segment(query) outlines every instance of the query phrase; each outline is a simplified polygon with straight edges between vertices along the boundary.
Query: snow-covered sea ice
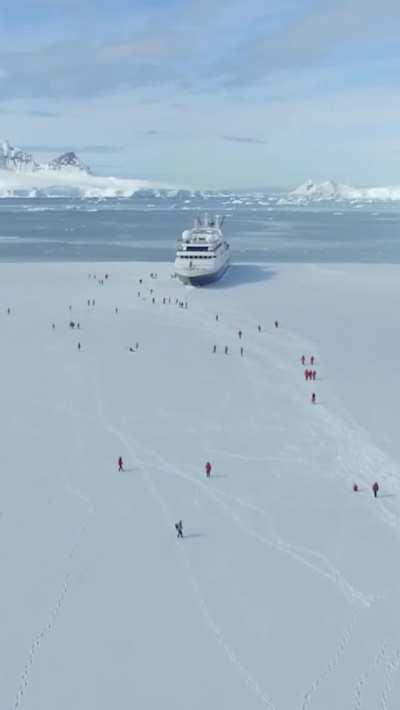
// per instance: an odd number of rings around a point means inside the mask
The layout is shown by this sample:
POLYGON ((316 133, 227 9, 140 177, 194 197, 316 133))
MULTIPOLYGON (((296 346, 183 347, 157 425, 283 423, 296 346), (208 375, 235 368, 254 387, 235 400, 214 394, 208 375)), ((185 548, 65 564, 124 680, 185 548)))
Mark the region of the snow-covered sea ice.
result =
POLYGON ((186 288, 172 278, 169 264, 142 263, 0 264, 0 309, 2 385, 0 519, 1 590, 0 595, 0 707, 21 710, 106 710, 125 707, 251 710, 394 709, 400 704, 399 554, 400 536, 400 447, 397 430, 399 266, 243 264, 233 266, 222 281, 206 289, 186 288), (306 367, 314 355, 315 381, 304 380, 303 354, 306 367), (183 520, 183 539, 177 540, 174 523, 183 520), (381 487, 375 500, 370 486, 376 479, 381 487), (208 460, 213 465, 208 479, 204 467, 208 460), (188 301, 188 308, 178 308, 176 300, 188 301))

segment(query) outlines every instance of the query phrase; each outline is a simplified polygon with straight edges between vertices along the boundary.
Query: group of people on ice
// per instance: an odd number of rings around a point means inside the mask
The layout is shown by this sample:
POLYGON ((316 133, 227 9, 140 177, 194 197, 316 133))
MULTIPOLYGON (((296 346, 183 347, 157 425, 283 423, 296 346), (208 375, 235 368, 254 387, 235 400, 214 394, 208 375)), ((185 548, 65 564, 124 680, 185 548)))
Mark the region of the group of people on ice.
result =
MULTIPOLYGON (((215 344, 214 343, 212 351, 214 355, 217 351, 217 345, 215 344)), ((229 351, 229 349, 227 345, 224 348, 224 354, 227 355, 228 355, 229 351)), ((240 355, 243 356, 244 352, 244 348, 242 347, 240 347, 240 355)))
MULTIPOLYGON (((304 377, 306 381, 315 381, 317 373, 315 369, 310 369, 306 368, 304 372, 304 377)), ((309 362, 311 366, 314 366, 315 360, 315 356, 311 355, 309 358, 309 362)), ((316 405, 316 394, 313 392, 311 395, 311 403, 316 405)), ((306 358, 303 354, 300 359, 301 364, 304 366, 306 362, 306 358)))
MULTIPOLYGON (((304 371, 304 377, 306 381, 315 381, 317 373, 314 368, 315 360, 315 356, 311 355, 308 359, 311 368, 307 367, 304 371)), ((177 538, 183 538, 183 523, 180 519, 174 525, 177 534, 177 538)), ((205 475, 208 480, 211 476, 212 466, 208 460, 204 466, 205 475)), ((122 457, 120 455, 117 461, 118 472, 124 472, 124 465, 122 457)), ((379 490, 379 484, 375 481, 372 485, 372 491, 375 498, 377 498, 379 490)), ((174 304, 187 309, 187 302, 180 301, 177 298, 174 304)), ((305 355, 302 355, 300 359, 301 364, 305 366, 307 360, 305 355)), ((311 403, 316 404, 316 395, 313 391, 311 394, 311 403)), ((238 340, 242 340, 243 333, 241 329, 237 330, 238 340)), ((353 485, 353 492, 359 492, 359 486, 355 482, 353 485)), ((224 346, 224 353, 227 355, 229 351, 228 346, 224 346)), ((214 343, 212 352, 217 353, 217 347, 214 343)), ((276 320, 274 324, 277 329, 280 324, 276 320)), ((257 329, 260 334, 261 331, 261 325, 258 324, 257 329)), ((242 357, 243 355, 243 346, 239 350, 242 357)), ((167 299, 163 297, 163 304, 167 304, 167 299)), ((218 312, 215 316, 215 321, 219 320, 218 312)), ((171 299, 168 297, 168 303, 171 303, 171 299)), ((138 348, 138 343, 136 343, 136 351, 138 348)), ((141 296, 140 290, 137 296, 141 296)), ((149 293, 153 293, 152 288, 149 293)), ((132 346, 129 350, 133 351, 132 346)), ((153 303, 156 301, 153 297, 153 303)), ((139 283, 142 283, 141 278, 139 283)))
MULTIPOLYGON (((183 309, 188 309, 188 301, 181 300, 177 298, 175 300, 175 305, 183 309)), ((171 297, 167 297, 163 296, 161 301, 162 305, 171 305, 171 297)), ((149 293, 152 297, 152 305, 156 304, 156 298, 157 297, 153 296, 154 291, 151 287, 149 293)), ((146 296, 142 296, 142 291, 138 289, 137 293, 137 297, 143 299, 141 300, 146 300, 146 296)), ((142 280, 139 281, 142 282, 142 280)))
MULTIPOLYGON (((183 538, 183 525, 182 520, 181 520, 176 523, 175 524, 175 528, 177 532, 177 537, 179 538, 183 538)), ((207 478, 210 478, 211 474, 212 467, 211 462, 207 461, 204 467, 205 473, 207 478)))
MULTIPOLYGON (((315 362, 315 358, 312 354, 309 359, 309 363, 312 367, 313 366, 315 362)), ((303 354, 300 359, 302 365, 304 366, 306 362, 306 358, 303 354)))
MULTIPOLYGON (((373 492, 374 497, 377 498, 379 489, 379 485, 378 482, 375 481, 372 485, 371 487, 373 492)), ((358 485, 359 484, 355 483, 353 485, 353 490, 354 492, 358 492, 360 490, 358 485)))
POLYGON ((311 380, 315 381, 316 379, 316 370, 314 370, 306 369, 304 372, 304 376, 306 381, 311 380))
MULTIPOLYGON (((242 340, 243 334, 243 332, 240 328, 237 333, 239 340, 242 340)), ((229 349, 227 345, 225 345, 224 348, 224 354, 227 355, 229 354, 229 349)), ((218 345, 214 344, 212 349, 212 353, 215 354, 217 351, 217 346, 218 345)), ((258 333, 261 333, 262 329, 261 325, 259 324, 258 323, 257 328, 258 333)), ((240 355, 243 356, 244 354, 244 349, 242 345, 240 348, 240 355)), ((216 321, 219 321, 219 315, 220 314, 216 313, 215 318, 216 321)), ((278 321, 274 321, 274 324, 276 329, 279 325, 278 321)))
MULTIPOLYGON (((305 380, 310 380, 315 381, 316 377, 316 371, 313 369, 305 369, 304 374, 305 380)), ((374 497, 377 498, 379 489, 379 484, 375 481, 372 485, 372 489, 374 497)), ((311 394, 311 403, 316 405, 316 395, 313 391, 311 394)), ((315 361, 315 357, 313 355, 309 357, 309 362, 311 366, 314 366, 315 361)), ((359 487, 357 483, 353 483, 353 492, 359 492, 359 487)), ((303 354, 300 359, 301 364, 304 366, 306 362, 306 358, 303 354)))
MULTIPOLYGON (((207 478, 210 478, 212 469, 212 464, 208 461, 205 463, 204 470, 207 478)), ((119 456, 117 460, 117 466, 118 472, 124 472, 124 464, 122 456, 119 456)))
MULTIPOLYGON (((175 523, 175 528, 177 532, 177 538, 183 538, 183 524, 182 520, 175 523)), ((208 460, 204 467, 205 474, 208 479, 211 477, 212 465, 208 460)), ((117 460, 117 466, 118 472, 124 472, 124 464, 122 456, 119 456, 117 460)))

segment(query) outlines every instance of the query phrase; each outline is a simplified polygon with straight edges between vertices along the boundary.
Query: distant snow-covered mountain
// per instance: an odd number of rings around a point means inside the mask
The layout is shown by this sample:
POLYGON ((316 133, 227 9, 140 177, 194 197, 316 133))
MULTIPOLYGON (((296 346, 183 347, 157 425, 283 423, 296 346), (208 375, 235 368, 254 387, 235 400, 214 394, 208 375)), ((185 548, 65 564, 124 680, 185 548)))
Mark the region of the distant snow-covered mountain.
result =
POLYGON ((85 198, 146 197, 153 199, 171 198, 180 202, 191 203, 192 199, 218 199, 226 209, 235 209, 238 205, 265 207, 271 210, 276 206, 293 205, 305 205, 316 201, 345 202, 400 201, 400 186, 359 188, 329 180, 319 183, 309 180, 291 192, 263 191, 238 192, 230 191, 195 191, 164 183, 132 178, 103 177, 93 174, 89 166, 84 163, 74 151, 68 151, 46 163, 39 163, 31 153, 11 145, 7 140, 0 144, 0 197, 64 197, 85 198))
POLYGON ((291 192, 287 197, 289 201, 306 201, 311 200, 315 201, 334 200, 365 201, 393 201, 400 200, 400 186, 357 188, 330 180, 320 183, 315 183, 310 180, 300 186, 291 192))
POLYGON ((20 149, 11 146, 8 141, 4 141, 1 146, 0 157, 0 169, 16 172, 34 172, 40 169, 41 166, 36 162, 31 154, 20 149))
POLYGON ((38 163, 31 154, 10 145, 9 141, 4 141, 0 147, 0 197, 67 197, 96 198, 129 197, 141 190, 149 191, 178 190, 171 185, 144 180, 123 178, 95 176, 90 169, 73 151, 65 153, 44 164, 38 163))

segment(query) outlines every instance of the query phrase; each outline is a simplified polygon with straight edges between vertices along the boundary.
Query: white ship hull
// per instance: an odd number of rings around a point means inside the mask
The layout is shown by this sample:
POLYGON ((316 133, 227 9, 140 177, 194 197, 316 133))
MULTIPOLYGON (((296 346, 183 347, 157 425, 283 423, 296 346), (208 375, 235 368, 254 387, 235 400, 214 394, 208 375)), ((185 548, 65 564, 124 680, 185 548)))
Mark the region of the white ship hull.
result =
POLYGON ((209 271, 198 269, 183 269, 180 267, 176 267, 175 274, 183 283, 198 286, 205 285, 219 280, 225 273, 229 267, 230 262, 229 258, 215 270, 209 271))

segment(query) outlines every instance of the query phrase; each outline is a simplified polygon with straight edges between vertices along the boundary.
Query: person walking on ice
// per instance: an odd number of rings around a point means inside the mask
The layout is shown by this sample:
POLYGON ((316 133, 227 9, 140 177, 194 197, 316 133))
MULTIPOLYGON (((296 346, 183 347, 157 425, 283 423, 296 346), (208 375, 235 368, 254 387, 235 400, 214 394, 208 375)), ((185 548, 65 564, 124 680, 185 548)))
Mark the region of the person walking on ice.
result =
POLYGON ((121 456, 119 456, 118 461, 118 470, 119 472, 123 472, 124 471, 123 460, 121 456))
POLYGON ((377 496, 379 489, 379 484, 376 482, 375 481, 372 487, 373 493, 375 498, 377 498, 377 496))
POLYGON ((210 476, 212 468, 211 464, 208 460, 205 465, 205 470, 207 479, 208 478, 210 478, 210 476))
POLYGON ((177 538, 183 538, 183 525, 182 520, 181 520, 176 523, 175 524, 175 528, 177 531, 177 538))
POLYGON ((315 393, 312 393, 311 399, 311 403, 315 404, 316 402, 316 397, 315 393))
POLYGON ((302 355, 301 359, 301 363, 304 367, 305 363, 305 357, 306 356, 302 355))

